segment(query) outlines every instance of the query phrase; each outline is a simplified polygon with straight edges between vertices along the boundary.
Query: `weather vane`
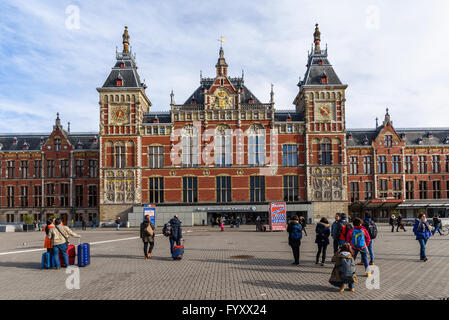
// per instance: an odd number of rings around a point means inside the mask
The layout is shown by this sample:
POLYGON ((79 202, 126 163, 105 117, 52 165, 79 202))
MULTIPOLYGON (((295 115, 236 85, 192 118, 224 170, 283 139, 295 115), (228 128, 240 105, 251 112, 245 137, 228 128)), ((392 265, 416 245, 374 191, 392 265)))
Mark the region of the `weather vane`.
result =
POLYGON ((220 39, 218 39, 216 40, 220 42, 220 46, 221 48, 223 44, 226 40, 225 37, 221 36, 220 39))

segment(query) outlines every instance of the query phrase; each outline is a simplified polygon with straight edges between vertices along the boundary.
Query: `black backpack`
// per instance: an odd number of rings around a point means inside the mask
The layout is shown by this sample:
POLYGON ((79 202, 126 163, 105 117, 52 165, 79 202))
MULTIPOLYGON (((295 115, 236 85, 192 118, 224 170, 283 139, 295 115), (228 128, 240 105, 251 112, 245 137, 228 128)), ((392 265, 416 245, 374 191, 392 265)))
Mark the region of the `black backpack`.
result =
POLYGON ((345 240, 348 233, 353 227, 347 220, 343 221, 340 220, 338 226, 338 237, 340 237, 343 230, 343 226, 346 226, 345 235, 344 233, 345 240))
POLYGON ((365 221, 363 225, 367 230, 369 235, 371 239, 375 239, 377 236, 378 232, 376 224, 372 221, 367 222, 365 221))
POLYGON ((168 237, 172 235, 172 227, 170 223, 168 221, 163 227, 162 232, 164 235, 164 236, 168 237))
POLYGON ((347 258, 340 258, 340 264, 341 262, 340 269, 340 276, 343 281, 353 281, 354 279, 353 277, 355 273, 355 264, 353 259, 349 257, 347 258))

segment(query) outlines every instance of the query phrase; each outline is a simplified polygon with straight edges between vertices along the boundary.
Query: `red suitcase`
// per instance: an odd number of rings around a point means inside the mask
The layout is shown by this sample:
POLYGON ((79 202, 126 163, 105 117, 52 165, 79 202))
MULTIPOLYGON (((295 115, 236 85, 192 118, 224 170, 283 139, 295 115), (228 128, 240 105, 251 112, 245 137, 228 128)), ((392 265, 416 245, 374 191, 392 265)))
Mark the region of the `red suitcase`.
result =
MULTIPOLYGON (((70 244, 69 246, 68 244, 67 255, 68 253, 69 263, 70 265, 74 265, 75 263, 75 257, 76 255, 75 246, 70 244)), ((65 267, 65 264, 62 253, 63 252, 59 251, 59 257, 60 263, 62 267, 65 267)))

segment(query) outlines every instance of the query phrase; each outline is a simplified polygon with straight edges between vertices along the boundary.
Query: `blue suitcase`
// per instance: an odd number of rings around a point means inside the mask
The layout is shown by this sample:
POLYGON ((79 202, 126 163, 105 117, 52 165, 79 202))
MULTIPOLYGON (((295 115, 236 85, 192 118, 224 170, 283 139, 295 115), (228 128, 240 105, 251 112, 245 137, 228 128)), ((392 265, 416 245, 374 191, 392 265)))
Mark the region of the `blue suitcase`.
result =
POLYGON ((88 243, 83 243, 78 245, 78 255, 77 253, 78 259, 78 265, 79 267, 83 267, 89 265, 90 263, 90 244, 88 243))
POLYGON ((47 252, 45 252, 42 254, 41 263, 41 269, 49 269, 56 266, 55 259, 54 261, 54 257, 51 253, 47 252))
POLYGON ((173 252, 172 254, 172 258, 175 260, 181 260, 183 257, 184 250, 184 246, 180 245, 181 246, 174 246, 173 252))

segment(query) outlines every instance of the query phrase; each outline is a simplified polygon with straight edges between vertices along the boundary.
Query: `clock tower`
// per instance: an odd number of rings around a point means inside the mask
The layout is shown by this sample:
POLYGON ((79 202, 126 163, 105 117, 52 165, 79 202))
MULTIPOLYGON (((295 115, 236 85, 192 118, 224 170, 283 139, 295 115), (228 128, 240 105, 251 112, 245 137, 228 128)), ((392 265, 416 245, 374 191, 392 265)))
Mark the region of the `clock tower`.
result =
POLYGON ((99 199, 100 213, 100 222, 120 216, 126 221, 128 212, 132 210, 133 205, 141 204, 141 160, 142 144, 140 131, 144 113, 148 113, 151 103, 145 92, 146 86, 140 79, 135 57, 130 48, 129 43, 130 37, 126 25, 123 35, 123 52, 116 52, 116 62, 102 87, 96 89, 99 93, 100 119, 100 187, 99 199))
POLYGON ((329 61, 327 49, 321 50, 320 44, 321 40, 321 33, 316 23, 313 48, 308 57, 307 69, 303 80, 298 81, 299 92, 294 101, 297 111, 304 115, 306 131, 305 129, 307 184, 307 199, 313 203, 315 219, 318 219, 323 216, 332 217, 338 212, 347 212, 347 184, 346 151, 345 102, 345 91, 348 86, 341 82, 329 61))

